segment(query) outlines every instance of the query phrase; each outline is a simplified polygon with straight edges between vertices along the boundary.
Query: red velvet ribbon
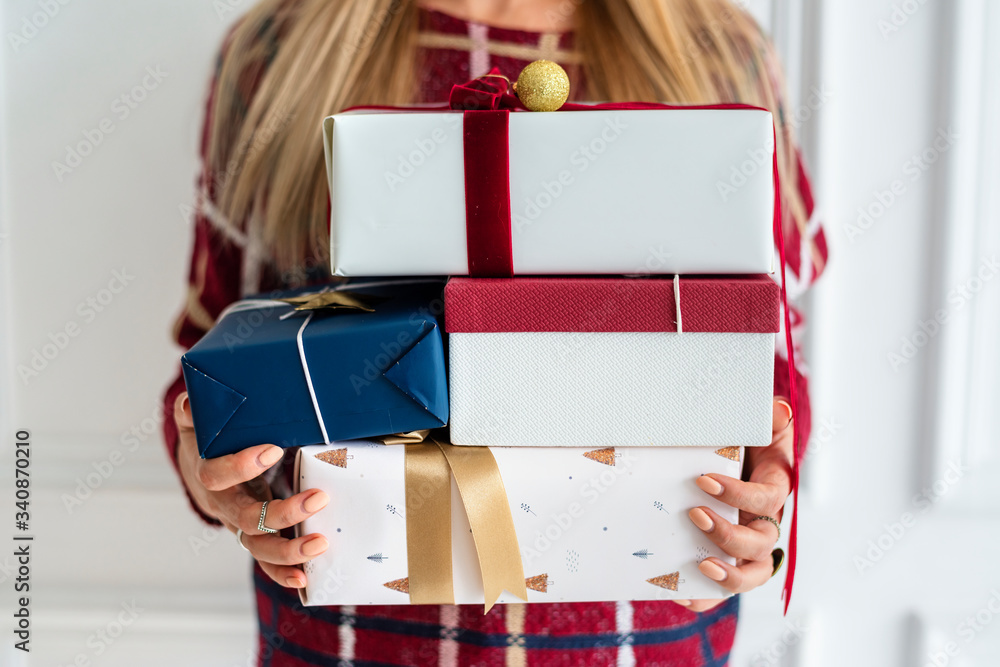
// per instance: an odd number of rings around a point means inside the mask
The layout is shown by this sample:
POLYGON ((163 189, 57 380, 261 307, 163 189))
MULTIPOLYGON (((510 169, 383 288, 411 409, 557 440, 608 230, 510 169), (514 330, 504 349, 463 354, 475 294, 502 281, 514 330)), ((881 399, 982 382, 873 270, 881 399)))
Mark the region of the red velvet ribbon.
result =
MULTIPOLYGON (((453 88, 447 105, 404 108, 392 107, 360 107, 368 109, 390 109, 412 111, 427 111, 464 110, 464 145, 469 275, 507 277, 513 275, 511 244, 509 186, 508 113, 528 111, 516 96, 509 93, 509 80, 495 67, 489 74, 453 88)), ((781 294, 788 361, 790 401, 793 415, 797 413, 798 397, 791 321, 787 295, 786 263, 779 168, 775 142, 773 173, 775 194, 774 215, 774 239, 779 252, 781 273, 781 294)), ((787 615, 793 586, 797 554, 798 494, 802 453, 800 428, 793 418, 793 455, 792 478, 793 511, 789 540, 788 569, 783 590, 784 610, 787 615)), ((567 103, 558 111, 626 110, 732 110, 739 109, 768 110, 761 107, 743 104, 721 104, 685 106, 638 102, 586 104, 567 103)))
POLYGON ((508 131, 509 110, 470 110, 464 112, 464 150, 467 247, 469 275, 480 277, 511 277, 513 273, 512 262, 511 209, 509 183, 509 154, 508 131))

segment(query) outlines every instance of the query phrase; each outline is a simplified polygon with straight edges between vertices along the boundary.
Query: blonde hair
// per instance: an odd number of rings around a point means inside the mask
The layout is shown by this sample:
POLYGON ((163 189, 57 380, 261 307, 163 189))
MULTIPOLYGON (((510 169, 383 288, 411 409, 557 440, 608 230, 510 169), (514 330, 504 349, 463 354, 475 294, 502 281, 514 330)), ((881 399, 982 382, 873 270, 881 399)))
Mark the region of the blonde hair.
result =
MULTIPOLYGON (((349 106, 365 104, 401 105, 416 101, 418 11, 415 0, 261 0, 238 24, 223 50, 214 101, 207 167, 213 178, 215 205, 230 221, 249 221, 278 269, 289 272, 306 263, 325 262, 328 255, 328 195, 320 130, 322 118, 349 106), (252 100, 245 100, 248 79, 257 81, 252 100)), ((575 10, 575 45, 581 56, 587 99, 614 101, 658 101, 682 104, 740 102, 766 107, 774 112, 778 128, 777 146, 787 221, 804 224, 805 210, 798 187, 794 142, 779 107, 783 85, 772 48, 753 19, 729 0, 566 0, 575 10)))

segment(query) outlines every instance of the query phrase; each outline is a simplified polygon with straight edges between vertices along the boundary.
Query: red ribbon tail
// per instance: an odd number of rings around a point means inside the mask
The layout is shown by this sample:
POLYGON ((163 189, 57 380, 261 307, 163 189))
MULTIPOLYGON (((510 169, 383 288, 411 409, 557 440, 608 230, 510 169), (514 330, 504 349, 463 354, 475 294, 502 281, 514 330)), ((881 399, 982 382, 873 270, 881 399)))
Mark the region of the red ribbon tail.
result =
POLYGON ((797 554, 797 536, 799 503, 798 496, 801 454, 799 420, 795 418, 798 412, 798 394, 797 390, 794 347, 791 326, 791 321, 787 290, 786 252, 784 242, 780 179, 778 167, 776 135, 775 131, 775 148, 773 164, 773 174, 775 190, 774 225, 774 233, 780 256, 781 284, 781 292, 788 366, 790 400, 793 418, 793 455, 792 484, 793 510, 789 541, 788 568, 783 589, 784 613, 787 614, 793 586, 797 554))

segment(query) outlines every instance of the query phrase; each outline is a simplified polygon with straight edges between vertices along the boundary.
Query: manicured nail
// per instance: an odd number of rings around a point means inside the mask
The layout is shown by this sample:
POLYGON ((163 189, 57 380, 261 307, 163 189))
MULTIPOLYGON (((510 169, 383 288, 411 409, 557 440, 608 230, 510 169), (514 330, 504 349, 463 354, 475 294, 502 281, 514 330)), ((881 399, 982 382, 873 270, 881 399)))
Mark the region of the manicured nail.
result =
POLYGON ((314 557, 324 552, 328 547, 328 543, 326 539, 322 537, 316 537, 304 543, 301 547, 301 554, 307 557, 314 557))
POLYGON ((711 495, 716 496, 720 495, 724 490, 722 485, 713 478, 703 475, 696 480, 696 483, 702 490, 711 495))
POLYGON ((329 497, 324 491, 317 491, 304 500, 303 508, 306 513, 311 514, 323 509, 329 503, 329 497))
POLYGON ((699 568, 703 574, 716 581, 721 582, 727 578, 728 574, 722 567, 711 561, 705 559, 699 566, 699 568))
POLYGON ((707 533, 713 531, 715 526, 711 518, 706 512, 699 508, 695 508, 689 511, 689 516, 692 521, 698 528, 707 533))
POLYGON ((269 468, 279 461, 283 455, 283 450, 276 446, 272 446, 264 451, 258 456, 258 465, 262 468, 269 468))
POLYGON ((286 579, 286 583, 287 587, 298 589, 304 587, 304 585, 298 577, 291 576, 286 579))
POLYGON ((692 604, 690 600, 674 600, 675 603, 682 606, 687 607, 688 607, 692 604))
POLYGON ((189 403, 189 398, 186 394, 182 400, 182 402, 181 407, 182 411, 186 411, 188 407, 189 403))

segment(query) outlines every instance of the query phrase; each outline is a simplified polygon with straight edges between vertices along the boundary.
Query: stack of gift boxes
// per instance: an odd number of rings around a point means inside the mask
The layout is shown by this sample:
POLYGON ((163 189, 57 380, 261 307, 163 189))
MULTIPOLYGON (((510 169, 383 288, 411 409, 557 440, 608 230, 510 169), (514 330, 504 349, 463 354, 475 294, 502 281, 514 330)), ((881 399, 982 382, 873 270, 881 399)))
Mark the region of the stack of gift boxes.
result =
POLYGON ((329 550, 306 565, 305 604, 494 603, 498 570, 508 570, 499 602, 534 602, 717 598, 730 593, 698 572, 698 563, 710 556, 735 563, 688 520, 687 510, 704 504, 734 523, 738 511, 698 490, 694 479, 711 472, 739 478, 745 447, 770 444, 774 335, 779 329, 779 289, 772 277, 774 196, 772 115, 744 108, 675 108, 542 113, 490 111, 351 111, 325 119, 324 134, 332 203, 331 252, 334 274, 348 279, 333 286, 239 302, 182 360, 202 455, 219 456, 265 441, 295 447, 298 488, 321 488, 331 496, 329 506, 299 526, 300 535, 319 531, 331 541, 329 550), (444 496, 419 470, 420 456, 430 456, 446 474, 444 496))

